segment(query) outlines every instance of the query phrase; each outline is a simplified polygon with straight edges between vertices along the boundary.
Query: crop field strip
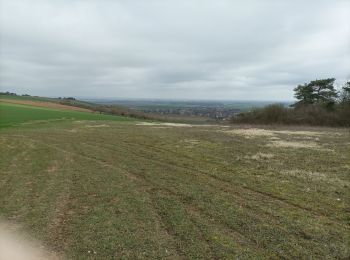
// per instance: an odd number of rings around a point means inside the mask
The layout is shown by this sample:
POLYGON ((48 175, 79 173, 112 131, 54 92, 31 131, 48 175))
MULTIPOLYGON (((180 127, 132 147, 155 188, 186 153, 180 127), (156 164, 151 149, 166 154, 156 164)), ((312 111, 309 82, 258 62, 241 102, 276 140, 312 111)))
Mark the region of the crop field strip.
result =
POLYGON ((52 109, 61 110, 66 110, 75 111, 86 112, 90 113, 94 111, 91 110, 73 106, 63 105, 59 103, 55 103, 42 101, 29 100, 9 99, 4 99, 0 98, 0 102, 9 104, 18 105, 30 106, 35 107, 39 107, 52 109))
POLYGON ((52 104, 47 102, 37 102, 31 101, 32 106, 28 104, 10 103, 13 101, 5 102, 2 99, 0 102, 0 128, 5 127, 18 126, 24 124, 33 124, 33 125, 45 123, 49 121, 58 121, 81 120, 92 120, 127 121, 132 121, 131 118, 117 116, 107 115, 103 115, 71 107, 71 111, 69 106, 64 106, 63 105, 64 109, 56 103, 45 108, 45 104, 52 104), (35 105, 35 103, 40 103, 40 105, 35 105))
MULTIPOLYGON (((311 160, 318 160, 328 167, 321 156, 329 156, 325 151, 314 153, 300 148, 294 158, 284 157, 289 150, 280 148, 281 157, 262 162, 252 162, 235 157, 263 149, 274 150, 264 147, 264 139, 246 140, 241 137, 234 138, 218 132, 211 128, 199 127, 189 129, 173 128, 158 129, 135 125, 130 123, 116 124, 109 122, 108 127, 92 128, 77 127, 77 123, 48 123, 59 127, 16 130, 2 135, 2 142, 30 142, 34 149, 47 151, 48 163, 58 161, 65 166, 66 179, 61 179, 62 193, 56 185, 54 179, 47 189, 54 189, 58 195, 51 194, 51 203, 45 202, 47 208, 57 223, 42 216, 42 220, 48 223, 32 228, 35 232, 46 235, 48 245, 71 256, 86 255, 89 248, 95 248, 99 256, 152 257, 171 257, 175 258, 190 257, 217 258, 237 256, 248 257, 305 257, 305 251, 314 256, 330 255, 341 257, 346 255, 349 225, 347 221, 346 202, 336 202, 334 192, 318 181, 309 183, 289 176, 285 177, 294 183, 280 183, 281 176, 276 175, 276 170, 308 155, 311 160), (309 191, 310 201, 304 201, 299 189, 317 184, 319 191, 309 191), (186 147, 181 141, 188 139, 200 140, 197 145, 186 147), (131 224, 122 223, 121 214, 139 227, 136 231, 131 224), (123 237, 127 242, 116 236, 124 230, 123 237), (44 226, 51 226, 50 232, 44 230, 44 226), (71 128, 77 128, 78 133, 70 132, 71 128), (56 156, 64 157, 63 161, 57 160, 56 156), (279 190, 277 185, 281 185, 285 190, 279 190), (271 172, 271 164, 277 169, 271 172), (268 180, 267 187, 261 185, 268 180), (264 172, 267 176, 258 178, 264 172), (281 159, 286 165, 280 165, 281 159), (79 229, 79 234, 72 234, 79 229)), ((337 144, 348 140, 347 132, 343 132, 341 138, 325 137, 327 142, 332 141, 337 144)), ((342 166, 342 160, 332 156, 327 162, 342 166)), ((29 204, 38 209, 36 197, 31 194, 29 204)), ((348 152, 346 146, 337 145, 338 152, 348 152)), ((308 161, 300 161, 300 168, 309 167, 308 161)), ((22 222, 33 225, 27 215, 22 222)), ((28 157, 33 151, 19 156, 28 157)), ((17 212, 16 207, 6 213, 17 212)), ((338 192, 347 192, 343 186, 338 192)), ((343 193, 342 200, 348 198, 343 193)), ((61 173, 59 164, 57 171, 61 173)))

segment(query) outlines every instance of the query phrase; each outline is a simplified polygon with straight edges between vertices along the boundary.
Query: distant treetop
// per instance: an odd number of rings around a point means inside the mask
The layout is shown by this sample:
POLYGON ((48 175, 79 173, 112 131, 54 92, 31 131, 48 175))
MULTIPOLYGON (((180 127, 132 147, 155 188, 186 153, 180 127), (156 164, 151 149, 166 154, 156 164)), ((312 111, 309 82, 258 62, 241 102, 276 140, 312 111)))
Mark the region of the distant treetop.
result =
POLYGON ((299 85, 294 89, 295 93, 295 97, 299 100, 294 106, 300 106, 314 104, 323 104, 327 107, 333 107, 338 96, 338 93, 334 86, 335 78, 328 78, 326 79, 322 79, 311 81, 308 83, 304 83, 303 85, 299 85))

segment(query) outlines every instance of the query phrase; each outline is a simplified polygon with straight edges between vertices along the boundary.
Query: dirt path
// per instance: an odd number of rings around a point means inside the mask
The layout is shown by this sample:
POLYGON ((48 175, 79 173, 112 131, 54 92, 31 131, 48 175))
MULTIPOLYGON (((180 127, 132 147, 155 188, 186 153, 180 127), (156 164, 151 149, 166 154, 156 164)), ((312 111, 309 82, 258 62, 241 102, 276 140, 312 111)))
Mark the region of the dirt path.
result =
POLYGON ((45 249, 39 242, 32 239, 23 234, 17 230, 19 228, 14 225, 6 223, 0 223, 0 260, 53 260, 57 260, 62 259, 52 252, 45 249))

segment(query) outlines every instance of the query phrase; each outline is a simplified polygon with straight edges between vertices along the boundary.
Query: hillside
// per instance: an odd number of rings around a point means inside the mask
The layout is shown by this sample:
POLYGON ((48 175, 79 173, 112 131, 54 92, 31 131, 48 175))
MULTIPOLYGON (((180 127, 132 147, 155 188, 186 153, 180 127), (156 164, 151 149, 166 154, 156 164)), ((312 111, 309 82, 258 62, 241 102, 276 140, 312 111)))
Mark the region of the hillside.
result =
POLYGON ((256 258, 346 258, 349 254, 350 142, 350 134, 347 129, 327 128, 258 128, 159 123, 136 121, 126 121, 122 118, 78 111, 58 110, 1 102, 1 123, 8 126, 0 129, 0 217, 19 226, 29 234, 42 242, 48 250, 70 258, 96 258, 100 259, 123 258, 132 259, 143 258, 156 259, 168 257, 172 259, 195 258, 209 259, 256 258), (28 115, 41 116, 41 121, 28 121, 28 115), (54 121, 64 115, 70 119, 54 121), (10 118, 15 123, 9 125, 10 118), (25 120, 19 115, 26 115, 25 120))
POLYGON ((132 120, 132 118, 100 114, 90 110, 78 107, 59 104, 55 102, 38 100, 17 99, 1 98, 0 101, 0 127, 7 127, 17 125, 42 123, 47 121, 60 120, 66 121, 69 120, 110 120, 125 121, 132 120))

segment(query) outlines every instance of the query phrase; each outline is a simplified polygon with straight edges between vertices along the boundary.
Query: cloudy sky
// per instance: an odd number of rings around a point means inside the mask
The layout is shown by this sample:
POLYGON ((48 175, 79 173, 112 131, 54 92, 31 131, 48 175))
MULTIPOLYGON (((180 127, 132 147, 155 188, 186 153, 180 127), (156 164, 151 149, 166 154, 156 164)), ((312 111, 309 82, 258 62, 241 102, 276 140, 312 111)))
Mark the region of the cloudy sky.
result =
POLYGON ((324 77, 335 77, 341 81, 350 78, 350 1, 344 0, 145 0, 0 0, 0 90, 46 96, 113 97, 187 99, 278 100, 292 100, 294 88, 297 84, 324 77))

